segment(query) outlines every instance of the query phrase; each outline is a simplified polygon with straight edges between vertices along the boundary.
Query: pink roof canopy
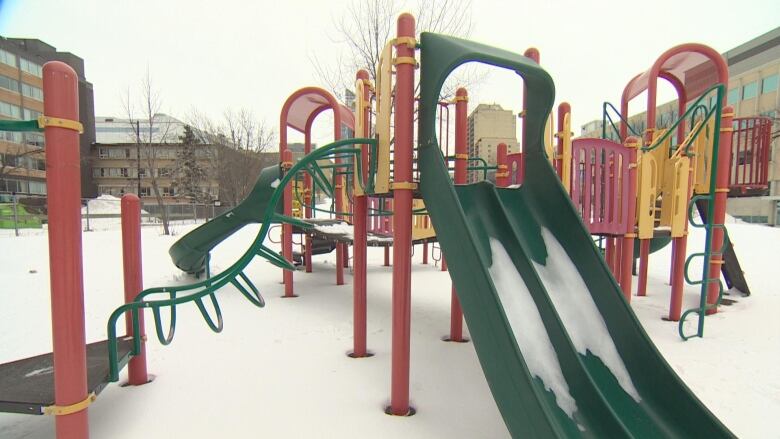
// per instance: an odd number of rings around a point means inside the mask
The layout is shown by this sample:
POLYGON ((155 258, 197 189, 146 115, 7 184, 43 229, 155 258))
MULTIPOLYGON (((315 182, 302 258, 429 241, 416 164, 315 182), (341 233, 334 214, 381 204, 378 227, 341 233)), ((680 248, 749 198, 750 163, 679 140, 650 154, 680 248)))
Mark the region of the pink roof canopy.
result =
POLYGON ((354 130, 354 116, 351 110, 337 101, 333 95, 323 89, 316 87, 307 87, 298 90, 288 98, 283 107, 281 115, 281 128, 282 132, 288 126, 300 132, 305 133, 312 117, 328 109, 333 109, 338 112, 335 118, 340 119, 341 123, 354 130))
POLYGON ((728 68, 722 56, 712 48, 701 44, 690 43, 677 46, 668 50, 659 57, 650 69, 632 79, 626 86, 623 92, 623 101, 626 103, 646 90, 655 88, 655 82, 658 77, 676 78, 683 86, 687 100, 692 100, 701 95, 706 89, 715 84, 728 82, 728 68))
MULTIPOLYGON (((646 114, 647 129, 644 135, 646 141, 652 140, 652 130, 655 126, 656 118, 657 82, 659 77, 665 79, 676 89, 678 97, 678 109, 680 116, 685 111, 686 103, 696 99, 710 87, 719 83, 728 85, 728 67, 722 56, 712 48, 701 44, 691 43, 676 46, 663 53, 654 63, 650 69, 636 76, 628 82, 623 92, 621 102, 621 114, 628 116, 628 102, 646 90, 648 90, 646 114)), ((627 124, 621 120, 620 133, 621 138, 625 138, 627 134, 627 124)), ((678 137, 681 138, 685 128, 685 124, 681 122, 678 126, 678 137)))

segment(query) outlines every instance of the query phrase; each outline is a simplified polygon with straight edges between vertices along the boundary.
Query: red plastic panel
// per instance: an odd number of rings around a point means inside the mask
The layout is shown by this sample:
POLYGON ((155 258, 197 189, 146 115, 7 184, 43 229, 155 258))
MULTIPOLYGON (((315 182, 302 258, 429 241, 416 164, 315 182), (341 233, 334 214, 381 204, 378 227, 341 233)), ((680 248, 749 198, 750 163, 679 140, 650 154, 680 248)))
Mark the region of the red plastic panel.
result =
POLYGON ((582 138, 573 140, 572 145, 573 162, 571 179, 572 183, 571 198, 591 234, 622 235, 629 232, 633 225, 628 220, 629 196, 634 196, 622 188, 628 188, 629 177, 630 150, 621 144, 603 139, 582 138))

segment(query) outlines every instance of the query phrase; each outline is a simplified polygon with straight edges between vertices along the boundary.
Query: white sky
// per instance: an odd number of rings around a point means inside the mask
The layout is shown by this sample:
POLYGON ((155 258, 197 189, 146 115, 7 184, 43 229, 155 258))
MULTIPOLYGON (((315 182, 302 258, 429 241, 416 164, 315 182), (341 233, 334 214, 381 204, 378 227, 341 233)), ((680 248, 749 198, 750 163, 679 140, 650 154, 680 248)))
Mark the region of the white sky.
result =
MULTIPOLYGON (((128 88, 136 89, 148 68, 164 100, 163 111, 183 119, 195 108, 215 118, 228 108, 248 107, 273 127, 278 127, 279 110, 287 96, 300 87, 317 84, 308 54, 316 53, 320 60, 337 54, 344 48, 334 40, 333 19, 343 13, 350 0, 307 1, 173 0, 67 0, 0 0, 0 36, 38 38, 64 51, 70 51, 85 59, 87 79, 94 83, 96 115, 123 116, 122 96, 128 88)), ((470 38, 484 43, 520 52, 533 45, 541 51, 541 62, 556 82, 556 102, 565 100, 573 104, 573 129, 578 134, 580 125, 600 116, 601 103, 605 100, 617 103, 624 84, 634 75, 649 68, 653 60, 665 50, 680 43, 701 42, 723 52, 780 25, 780 4, 777 0, 709 1, 568 1, 540 0, 534 1, 472 1, 473 28, 470 38)), ((471 108, 480 102, 496 102, 517 112, 520 108, 521 84, 516 75, 505 72, 490 75, 476 90, 471 90, 471 108)), ((322 120, 315 125, 315 140, 329 141, 329 124, 322 120)), ((662 92, 660 103, 673 95, 662 92)), ((291 131, 291 141, 298 139, 291 131)))

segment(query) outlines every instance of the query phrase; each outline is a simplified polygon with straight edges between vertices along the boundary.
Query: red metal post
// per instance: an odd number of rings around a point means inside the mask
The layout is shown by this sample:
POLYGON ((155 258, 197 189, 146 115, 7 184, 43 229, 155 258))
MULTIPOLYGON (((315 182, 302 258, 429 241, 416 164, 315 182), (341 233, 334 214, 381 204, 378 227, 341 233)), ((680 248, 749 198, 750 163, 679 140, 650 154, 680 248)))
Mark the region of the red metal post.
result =
MULTIPOLYGON (((289 261, 293 260, 292 245, 292 225, 285 222, 282 226, 282 254, 285 259, 289 261)), ((283 215, 292 216, 292 184, 287 184, 283 190, 283 215)), ((283 270, 283 280, 285 288, 284 298, 295 297, 293 286, 293 272, 289 270, 283 270)), ((282 168, 286 173, 292 166, 292 153, 288 148, 281 152, 282 162, 282 168)))
MULTIPOLYGON (((353 265, 354 269, 353 288, 353 352, 348 355, 354 358, 367 357, 367 229, 368 215, 367 195, 353 196, 353 204, 354 208, 353 217, 354 236, 353 245, 353 265)), ((362 111, 364 121, 363 132, 354 135, 365 138, 369 137, 370 128, 368 124, 370 108, 367 104, 364 108, 356 108, 355 112, 362 111)), ((357 79, 363 79, 363 87, 362 94, 366 99, 366 103, 370 101, 369 75, 364 69, 357 72, 357 79)), ((364 173, 368 173, 368 145, 362 145, 361 164, 364 173)), ((353 178, 360 178, 356 174, 353 178)), ((365 102, 359 102, 361 106, 365 102)))
POLYGON ((630 301, 632 293, 632 273, 633 253, 634 237, 635 239, 634 227, 636 215, 636 197, 633 195, 637 193, 637 149, 640 145, 640 141, 635 137, 628 137, 625 143, 626 147, 630 148, 629 157, 629 162, 631 165, 629 172, 629 185, 627 193, 628 212, 627 213, 627 229, 623 238, 620 265, 620 284, 627 301, 630 301))
MULTIPOLYGON (((467 181, 467 164, 468 160, 467 131, 468 94, 466 88, 459 88, 456 90, 455 133, 455 157, 454 184, 465 184, 467 181)), ((451 295, 451 311, 450 332, 449 337, 444 341, 464 342, 463 331, 463 312, 454 286, 453 284, 451 295)), ((447 270, 446 261, 442 252, 442 271, 447 270)))
POLYGON ((501 187, 505 187, 509 185, 509 173, 507 163, 507 146, 504 142, 497 144, 497 154, 496 161, 497 165, 496 176, 496 186, 501 187))
MULTIPOLYGON (((121 200, 121 215, 124 289, 125 303, 133 302, 136 295, 142 291, 143 287, 141 240, 141 208, 139 196, 133 194, 125 194, 121 200)), ((136 386, 145 384, 149 381, 147 372, 145 342, 145 330, 143 309, 138 314, 141 342, 140 352, 131 359, 128 366, 129 377, 128 384, 136 386)), ((129 337, 134 335, 131 312, 125 313, 126 333, 129 337)))
MULTIPOLYGON (((712 228, 712 238, 709 274, 709 279, 719 279, 723 260, 722 256, 725 236, 723 228, 716 225, 723 225, 725 221, 727 196, 729 183, 728 178, 729 156, 731 151, 734 111, 733 107, 725 106, 722 112, 720 125, 718 163, 715 188, 712 224, 717 226, 712 228)), ((708 305, 713 305, 717 303, 719 288, 717 281, 709 284, 707 299, 708 305)), ((715 314, 718 310, 714 308, 706 312, 709 314, 715 314)))
MULTIPOLYGON (((413 191, 412 186, 413 123, 414 101, 414 64, 404 62, 396 64, 396 81, 394 121, 395 133, 393 215, 393 278, 392 301, 393 307, 392 336, 391 406, 387 409, 390 414, 404 416, 411 414, 409 400, 411 285, 411 248, 413 191)), ((401 39, 415 36, 415 20, 411 14, 405 13, 398 18, 397 35, 401 39)), ((398 59, 415 58, 415 49, 402 40, 395 45, 398 59)))
MULTIPOLYGON (((69 406, 87 400, 86 345, 85 338, 81 227, 79 132, 72 129, 52 125, 45 128, 48 198, 49 246, 55 400, 56 406, 69 406)), ((76 71, 62 62, 55 61, 46 63, 43 68, 44 108, 45 117, 79 121, 79 108, 76 71)), ((58 438, 89 438, 88 411, 84 408, 74 413, 55 417, 56 434, 58 438)))
MULTIPOLYGON (((527 86, 524 80, 523 87, 522 118, 521 122, 522 132, 520 144, 520 148, 523 155, 520 156, 520 168, 522 169, 521 174, 525 175, 525 148, 526 130, 527 126, 526 122, 527 98, 528 91, 527 86)), ((523 55, 531 59, 538 64, 540 63, 540 54, 538 49, 532 47, 526 50, 523 55)))
MULTIPOLYGON (((306 205, 304 211, 305 218, 311 218, 313 213, 312 205, 312 195, 313 183, 311 175, 305 172, 304 177, 304 201, 306 205)), ((310 273, 313 271, 312 260, 312 236, 306 233, 304 244, 304 256, 305 272, 310 273)), ((310 129, 306 129, 305 136, 304 152, 307 156, 311 151, 311 134, 310 129)))
POLYGON ((640 258, 638 270, 638 279, 637 296, 646 296, 648 268, 650 248, 650 239, 640 239, 640 258))

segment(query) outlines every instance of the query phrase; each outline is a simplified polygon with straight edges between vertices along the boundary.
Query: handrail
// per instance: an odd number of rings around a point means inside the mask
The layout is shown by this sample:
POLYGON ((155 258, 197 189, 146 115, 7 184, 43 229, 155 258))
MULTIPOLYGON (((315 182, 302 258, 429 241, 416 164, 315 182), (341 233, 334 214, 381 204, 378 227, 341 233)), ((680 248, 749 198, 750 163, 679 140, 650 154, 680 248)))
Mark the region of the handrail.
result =
MULTIPOLYGON (((139 293, 134 300, 119 307, 110 315, 107 326, 109 363, 109 381, 117 381, 119 377, 117 322, 122 315, 129 312, 132 320, 133 334, 133 355, 137 355, 141 347, 139 316, 139 312, 146 308, 151 308, 153 312, 158 340, 165 345, 172 341, 175 330, 176 315, 175 306, 197 300, 199 309, 209 327, 216 332, 222 331, 222 317, 214 293, 229 283, 234 285, 254 306, 263 307, 265 303, 259 291, 242 271, 256 255, 264 257, 275 265, 288 269, 295 269, 292 265, 272 250, 265 247, 263 243, 273 222, 282 219, 291 219, 275 213, 276 207, 283 195, 283 188, 293 180, 300 170, 309 170, 310 163, 330 155, 342 153, 360 153, 360 148, 338 149, 346 145, 365 144, 376 145, 376 139, 360 138, 353 138, 338 141, 317 149, 300 160, 285 173, 271 196, 261 224, 261 229, 245 254, 227 269, 210 278, 187 285, 149 288, 139 293), (218 316, 216 324, 205 309, 201 299, 210 294, 218 316), (171 307, 171 316, 167 332, 163 333, 160 309, 164 307, 171 307), (149 296, 167 294, 168 299, 147 300, 149 296), (249 287, 250 292, 239 283, 238 277, 249 287), (180 292, 191 292, 180 296, 180 292)), ((369 171, 369 186, 373 187, 374 174, 369 171)), ((362 169, 358 167, 358 174, 363 178, 362 169)))
MULTIPOLYGON (((693 104, 689 106, 685 113, 679 117, 671 127, 661 136, 649 145, 640 149, 644 152, 653 150, 663 143, 667 138, 671 136, 677 126, 683 121, 692 113, 697 110, 697 106, 701 105, 702 100, 709 95, 712 91, 716 91, 718 97, 718 101, 716 106, 710 108, 705 120, 715 114, 714 110, 719 109, 721 104, 720 100, 720 96, 722 96, 724 85, 720 84, 716 84, 705 90, 693 104)), ((720 114, 719 110, 716 114, 720 114)))
POLYGON ((611 108, 617 115, 621 121, 625 123, 629 131, 634 135, 639 137, 642 134, 637 133, 630 124, 626 117, 624 117, 616 107, 609 102, 605 101, 602 106, 602 138, 607 139, 606 132, 606 122, 608 118, 610 124, 617 134, 617 136, 621 143, 625 140, 620 137, 620 132, 618 128, 615 124, 608 112, 608 108, 611 108))

